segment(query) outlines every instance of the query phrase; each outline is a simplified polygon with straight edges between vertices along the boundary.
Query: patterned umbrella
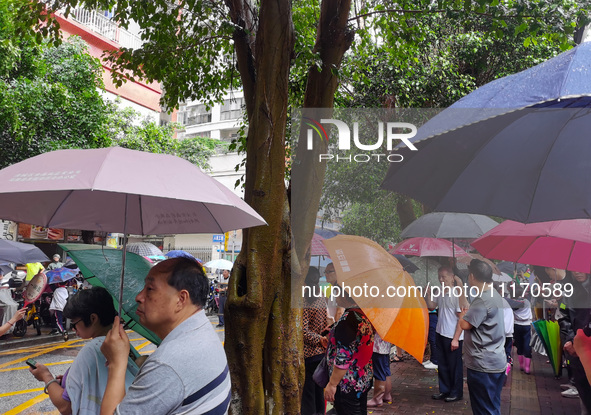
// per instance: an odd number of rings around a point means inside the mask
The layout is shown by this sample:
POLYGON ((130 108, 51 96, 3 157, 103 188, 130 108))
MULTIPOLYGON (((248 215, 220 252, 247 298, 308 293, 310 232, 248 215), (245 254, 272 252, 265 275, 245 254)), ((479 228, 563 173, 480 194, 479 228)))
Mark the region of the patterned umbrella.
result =
POLYGON ((157 247, 151 243, 145 242, 138 242, 134 243, 128 243, 126 248, 128 252, 132 252, 138 255, 146 257, 156 256, 160 256, 164 257, 164 253, 157 247))
POLYGON ((67 281, 75 278, 78 274, 80 270, 78 268, 74 269, 64 267, 60 267, 62 268, 57 268, 53 270, 47 271, 46 274, 48 278, 48 284, 54 284, 67 281))

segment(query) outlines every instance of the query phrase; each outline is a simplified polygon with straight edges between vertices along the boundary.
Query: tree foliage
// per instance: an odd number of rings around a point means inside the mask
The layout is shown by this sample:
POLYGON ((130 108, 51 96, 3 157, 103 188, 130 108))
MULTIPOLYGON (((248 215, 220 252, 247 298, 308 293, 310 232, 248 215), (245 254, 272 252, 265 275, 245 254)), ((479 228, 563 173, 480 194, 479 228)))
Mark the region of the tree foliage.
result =
POLYGON ((141 115, 129 107, 121 108, 120 101, 114 102, 104 98, 100 91, 104 89, 102 78, 103 69, 100 61, 88 54, 86 42, 77 37, 72 37, 58 46, 53 46, 46 43, 38 44, 32 39, 23 38, 17 41, 14 35, 15 25, 9 13, 16 13, 9 2, 0 2, 0 71, 0 145, 3 149, 3 156, 0 162, 0 168, 48 151, 71 148, 97 148, 115 145, 138 150, 178 155, 203 168, 209 168, 208 158, 227 145, 216 140, 199 137, 180 141, 174 138, 174 134, 179 125, 172 123, 160 127, 154 120, 141 119, 141 115))

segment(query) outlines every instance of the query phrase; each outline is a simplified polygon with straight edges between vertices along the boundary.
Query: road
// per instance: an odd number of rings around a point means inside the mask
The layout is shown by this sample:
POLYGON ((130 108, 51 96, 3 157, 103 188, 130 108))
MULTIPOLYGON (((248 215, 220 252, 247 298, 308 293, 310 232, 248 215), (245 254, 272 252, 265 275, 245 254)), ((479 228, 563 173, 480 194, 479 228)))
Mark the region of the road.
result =
MULTIPOLYGON (((59 414, 43 390, 43 384, 35 379, 30 373, 25 362, 29 357, 49 367, 50 371, 55 375, 63 374, 70 365, 77 354, 87 341, 77 338, 73 338, 66 342, 56 342, 48 343, 41 340, 33 346, 4 350, 0 351, 0 414, 9 415, 16 415, 59 414)), ((156 347, 150 342, 133 332, 128 331, 128 335, 134 347, 142 354, 148 355, 154 351, 156 347)), ((220 327, 215 329, 223 343, 224 337, 224 331, 220 327)), ((217 323, 217 317, 211 315, 209 319, 214 327, 217 323)))

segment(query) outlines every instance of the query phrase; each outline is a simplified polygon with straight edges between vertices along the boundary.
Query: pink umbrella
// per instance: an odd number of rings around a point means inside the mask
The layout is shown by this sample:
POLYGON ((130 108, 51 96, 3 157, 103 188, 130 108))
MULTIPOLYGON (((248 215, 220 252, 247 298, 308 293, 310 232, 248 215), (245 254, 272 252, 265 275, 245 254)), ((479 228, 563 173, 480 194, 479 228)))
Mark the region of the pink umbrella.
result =
POLYGON ((469 256, 462 248, 445 239, 422 237, 416 237, 407 239, 397 244, 390 252, 392 254, 398 254, 418 256, 436 256, 451 257, 455 255, 456 257, 469 256))
MULTIPOLYGON (((85 150, 58 150, 33 157, 0 170, 0 195, 5 203, 0 204, 0 218, 49 227, 114 232, 139 235, 173 233, 222 233, 231 230, 263 225, 265 221, 246 203, 231 191, 188 161, 172 155, 150 153, 115 147, 85 150)), ((121 294, 123 290, 126 238, 125 237, 122 258, 121 294)))
POLYGON ((323 243, 321 241, 325 239, 321 236, 315 233, 314 233, 311 244, 311 255, 314 256, 327 256, 329 255, 327 250, 323 243))
POLYGON ((0 197, 7 202, 0 205, 0 218, 20 222, 58 228, 130 233, 139 235, 173 233, 218 233, 265 224, 264 220, 245 202, 224 186, 189 162, 176 156, 143 152, 116 147, 88 150, 58 150, 33 157, 0 170, 0 197))
POLYGON ((472 246, 487 258, 505 260, 515 262, 556 268, 588 273, 591 271, 591 219, 575 219, 558 221, 525 224, 509 220, 503 222, 473 242, 472 246))

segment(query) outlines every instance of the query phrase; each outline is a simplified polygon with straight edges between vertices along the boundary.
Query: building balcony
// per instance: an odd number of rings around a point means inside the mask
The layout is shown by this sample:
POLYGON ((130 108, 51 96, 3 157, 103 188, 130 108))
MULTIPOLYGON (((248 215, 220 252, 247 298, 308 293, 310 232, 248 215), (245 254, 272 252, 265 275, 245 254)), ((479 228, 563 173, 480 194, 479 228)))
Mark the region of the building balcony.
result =
POLYGON ((70 13, 69 18, 82 25, 94 32, 116 43, 122 47, 133 49, 137 49, 141 47, 143 43, 142 39, 137 35, 119 27, 119 25, 110 18, 110 13, 93 10, 89 10, 82 8, 75 8, 70 13))

